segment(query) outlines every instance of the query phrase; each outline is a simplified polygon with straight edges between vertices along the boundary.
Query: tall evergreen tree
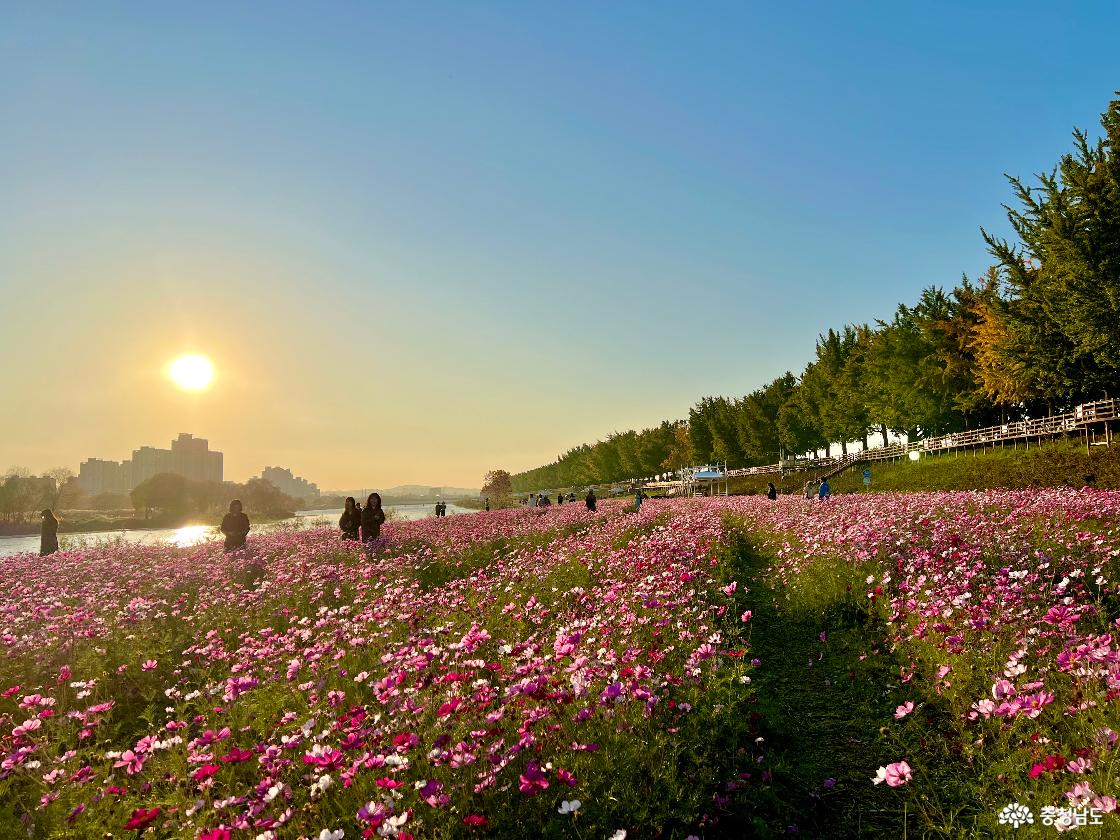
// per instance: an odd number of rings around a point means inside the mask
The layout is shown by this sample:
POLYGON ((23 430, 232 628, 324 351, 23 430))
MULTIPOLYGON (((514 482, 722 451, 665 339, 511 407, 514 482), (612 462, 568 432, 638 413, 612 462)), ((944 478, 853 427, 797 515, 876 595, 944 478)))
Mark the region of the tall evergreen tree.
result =
POLYGON ((1040 188, 1027 187, 1019 178, 1009 177, 1019 206, 1006 208, 1019 242, 1013 243, 982 232, 993 255, 997 258, 1005 290, 999 313, 1008 331, 1007 350, 1029 380, 1030 389, 1058 409, 1080 401, 1115 394, 1120 377, 1120 98, 1113 100, 1100 120, 1104 135, 1093 144, 1084 131, 1074 130, 1074 152, 1064 155, 1055 169, 1038 177, 1040 188))

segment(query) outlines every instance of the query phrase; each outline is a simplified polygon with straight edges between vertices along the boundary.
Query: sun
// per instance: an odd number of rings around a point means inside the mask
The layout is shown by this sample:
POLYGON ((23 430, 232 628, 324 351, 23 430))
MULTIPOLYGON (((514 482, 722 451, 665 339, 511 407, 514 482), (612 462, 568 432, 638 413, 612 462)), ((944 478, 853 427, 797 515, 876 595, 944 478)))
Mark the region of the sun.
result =
POLYGON ((168 374, 171 379, 179 388, 192 391, 200 391, 206 389, 211 383, 213 376, 213 367, 209 359, 201 355, 195 354, 187 354, 174 359, 169 365, 168 374))

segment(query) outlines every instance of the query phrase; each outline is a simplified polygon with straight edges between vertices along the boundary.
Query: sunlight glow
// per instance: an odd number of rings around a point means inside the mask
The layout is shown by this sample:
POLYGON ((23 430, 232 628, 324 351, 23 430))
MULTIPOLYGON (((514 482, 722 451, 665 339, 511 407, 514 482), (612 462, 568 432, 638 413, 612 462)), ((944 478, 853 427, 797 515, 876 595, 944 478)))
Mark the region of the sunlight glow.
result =
POLYGON ((182 548, 194 546, 213 538, 216 532, 212 526, 204 525, 188 525, 176 529, 170 541, 174 546, 182 548))
POLYGON ((211 363, 206 357, 195 354, 188 354, 177 358, 171 362, 168 370, 171 380, 179 387, 186 390, 202 390, 209 386, 213 377, 213 367, 211 363))

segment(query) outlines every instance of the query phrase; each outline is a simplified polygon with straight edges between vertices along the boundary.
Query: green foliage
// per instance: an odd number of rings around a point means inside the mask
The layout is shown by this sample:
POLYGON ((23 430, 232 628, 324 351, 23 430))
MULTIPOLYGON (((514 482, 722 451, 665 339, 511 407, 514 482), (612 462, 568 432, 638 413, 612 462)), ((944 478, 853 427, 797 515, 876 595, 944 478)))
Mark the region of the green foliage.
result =
POLYGON ((196 481, 174 473, 160 473, 140 483, 129 493, 135 510, 157 510, 176 516, 191 513, 205 514, 224 509, 231 499, 240 497, 247 512, 274 515, 294 511, 298 506, 298 502, 280 491, 276 486, 266 479, 254 478, 243 484, 196 481))
POLYGON ((1009 339, 1004 350, 1023 382, 1039 397, 1060 408, 1115 391, 1120 371, 1120 99, 1115 99, 1101 118, 1103 136, 1093 144, 1081 129, 1074 132, 1074 152, 1064 155, 1056 168, 1039 176, 1040 188, 1027 187, 1018 177, 1009 178, 1019 206, 1007 212, 1020 242, 1013 244, 984 232, 984 236, 999 265, 1005 293, 998 308, 1008 327, 1009 339))
MULTIPOLYGON (((1120 488, 1120 446, 1093 447, 1090 454, 1086 454, 1084 444, 1073 441, 1054 441, 1040 447, 1033 445, 1028 449, 1007 447, 992 450, 924 456, 918 461, 879 462, 869 465, 873 472, 872 491, 944 491, 1001 488, 1021 489, 1035 487, 1067 486, 1077 488, 1090 484, 1104 488, 1120 488)), ((864 492, 861 469, 857 467, 831 480, 832 492, 864 492)))

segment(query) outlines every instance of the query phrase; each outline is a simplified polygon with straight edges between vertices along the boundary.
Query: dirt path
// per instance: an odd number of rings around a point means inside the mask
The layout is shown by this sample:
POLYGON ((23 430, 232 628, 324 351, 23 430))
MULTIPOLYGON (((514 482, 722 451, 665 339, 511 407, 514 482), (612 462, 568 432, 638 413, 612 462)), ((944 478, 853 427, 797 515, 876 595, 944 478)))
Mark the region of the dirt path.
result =
POLYGON ((771 802, 759 802, 771 812, 764 816, 769 831, 818 838, 876 838, 904 836, 904 817, 886 791, 870 782, 878 766, 889 758, 881 754, 880 729, 894 711, 884 686, 898 681, 898 663, 886 654, 861 658, 883 635, 860 614, 838 608, 819 614, 796 614, 766 582, 767 559, 744 540, 736 548, 741 578, 749 588, 739 602, 752 611, 751 655, 762 661, 754 680, 761 731, 768 747, 771 802))

